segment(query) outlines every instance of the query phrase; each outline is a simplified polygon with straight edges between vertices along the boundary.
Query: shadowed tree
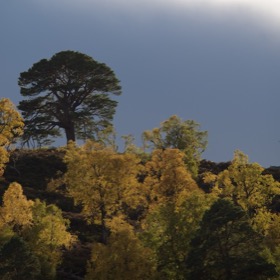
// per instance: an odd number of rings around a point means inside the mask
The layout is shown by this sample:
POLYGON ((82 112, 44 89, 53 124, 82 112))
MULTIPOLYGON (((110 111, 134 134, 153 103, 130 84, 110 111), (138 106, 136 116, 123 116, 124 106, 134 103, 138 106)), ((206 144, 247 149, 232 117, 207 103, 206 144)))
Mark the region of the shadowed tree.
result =
MULTIPOLYGON (((16 262, 25 261, 23 256, 20 260, 22 254, 28 258, 31 253, 33 260, 34 256, 39 264, 42 275, 38 279, 55 279, 56 271, 57 266, 62 262, 62 249, 70 248, 76 238, 67 231, 69 225, 69 221, 63 218, 61 210, 56 206, 52 204, 48 205, 44 202, 28 200, 23 193, 22 186, 14 182, 9 187, 4 193, 2 207, 0 207, 0 273, 1 279, 34 279, 28 277, 24 278, 16 277, 19 272, 17 267, 12 267, 16 262), (17 255, 17 251, 13 251, 10 253, 5 249, 1 250, 6 247, 12 250, 17 250, 13 246, 19 246, 19 256, 12 256, 13 254, 17 255), (3 278, 3 275, 10 275, 10 273, 15 273, 15 278, 3 278), (20 236, 23 240, 11 240, 20 236), (1 258, 9 258, 3 264, 1 258)), ((27 275, 28 271, 23 272, 27 275)))
POLYGON ((41 273, 41 269, 39 261, 35 255, 30 249, 27 243, 20 238, 16 236, 10 239, 10 241, 5 244, 0 250, 0 276, 2 280, 33 279, 41 279, 40 275, 41 273))
POLYGON ((228 200, 218 199, 204 215, 201 224, 200 228, 191 242, 192 248, 187 259, 187 267, 189 271, 187 279, 214 279, 232 280, 243 279, 272 279, 279 276, 275 269, 275 265, 267 262, 260 254, 264 249, 263 238, 251 228, 248 217, 241 207, 235 205, 228 200))
POLYGON ((27 98, 19 103, 18 107, 22 112, 26 126, 23 141, 27 143, 32 139, 43 144, 50 137, 56 137, 60 135, 60 129, 64 130, 67 141, 79 139, 94 138, 95 133, 109 125, 113 118, 117 102, 110 99, 109 94, 121 94, 121 89, 119 82, 114 73, 108 66, 103 63, 99 63, 89 56, 78 52, 70 51, 63 51, 54 55, 49 60, 43 59, 36 63, 27 71, 20 74, 19 85, 21 89, 21 95, 27 98))
POLYGON ((180 280, 185 279, 185 259, 190 249, 190 243, 199 227, 199 225, 205 211, 209 209, 215 198, 214 196, 197 191, 192 191, 189 197, 185 198, 183 203, 179 207, 175 208, 173 204, 169 202, 154 208, 150 211, 142 224, 143 231, 141 234, 141 239, 146 246, 155 252, 157 259, 157 270, 161 279, 173 279, 180 280))

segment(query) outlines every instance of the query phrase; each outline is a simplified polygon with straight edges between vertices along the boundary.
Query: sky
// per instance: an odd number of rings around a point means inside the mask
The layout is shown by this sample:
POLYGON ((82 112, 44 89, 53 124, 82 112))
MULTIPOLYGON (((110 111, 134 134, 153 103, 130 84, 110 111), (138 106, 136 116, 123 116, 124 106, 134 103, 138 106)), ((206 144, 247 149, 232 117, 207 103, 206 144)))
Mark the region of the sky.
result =
POLYGON ((114 120, 114 125, 119 138, 123 135, 132 134, 136 139, 136 144, 141 145, 141 135, 143 131, 152 129, 172 115, 177 115, 183 120, 194 120, 201 125, 201 130, 208 130, 208 146, 201 158, 217 162, 228 161, 232 159, 234 151, 238 149, 248 155, 251 162, 257 162, 265 167, 280 166, 280 132, 279 128, 280 78, 280 0, 108 0, 10 0, 0 3, 0 31, 1 37, 0 52, 0 81, 1 85, 0 98, 8 97, 17 105, 22 98, 17 82, 20 73, 27 70, 35 63, 44 58, 49 58, 59 51, 70 50, 82 52, 111 67, 120 81, 123 89, 122 95, 117 98, 119 102, 114 120))

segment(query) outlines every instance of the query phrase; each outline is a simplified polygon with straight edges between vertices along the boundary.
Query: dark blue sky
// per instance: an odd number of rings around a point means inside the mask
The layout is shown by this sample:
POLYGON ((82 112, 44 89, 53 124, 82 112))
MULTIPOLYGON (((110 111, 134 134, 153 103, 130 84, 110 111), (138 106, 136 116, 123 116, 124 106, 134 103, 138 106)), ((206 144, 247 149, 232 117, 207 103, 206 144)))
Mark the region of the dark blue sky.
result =
POLYGON ((57 52, 64 50, 76 50, 89 55, 100 62, 104 62, 114 70, 123 87, 123 95, 118 98, 119 104, 114 122, 118 135, 133 134, 140 144, 141 133, 145 130, 154 128, 175 113, 184 120, 192 119, 201 124, 201 129, 209 132, 209 145, 202 157, 214 161, 227 161, 231 159, 236 148, 249 155, 250 160, 258 162, 263 166, 280 165, 280 132, 279 127, 280 75, 280 23, 273 11, 279 9, 279 4, 272 0, 261 5, 259 1, 244 0, 245 5, 225 5, 223 0, 196 1, 197 5, 192 4, 193 0, 160 0, 148 1, 124 0, 55 0, 24 0, 20 1, 10 0, 0 4, 1 54, 0 74, 1 90, 0 97, 9 97, 16 105, 21 99, 17 82, 20 72, 25 71, 41 58, 49 58, 57 52))

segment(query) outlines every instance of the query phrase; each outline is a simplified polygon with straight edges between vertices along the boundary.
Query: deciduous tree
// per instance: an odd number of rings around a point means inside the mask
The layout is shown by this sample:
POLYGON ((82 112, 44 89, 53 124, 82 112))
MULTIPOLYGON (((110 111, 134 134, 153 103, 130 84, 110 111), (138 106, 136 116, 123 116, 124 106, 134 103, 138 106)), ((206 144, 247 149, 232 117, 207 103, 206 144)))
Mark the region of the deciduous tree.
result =
POLYGON ((12 102, 8 98, 4 98, 0 100, 0 175, 2 175, 4 171, 4 165, 8 162, 9 158, 9 154, 7 150, 8 146, 18 137, 22 135, 24 125, 23 120, 19 113, 15 108, 12 102))
POLYGON ((37 199, 34 203, 32 210, 33 215, 32 226, 25 230, 23 237, 28 243, 32 251, 40 261, 42 274, 40 279, 55 279, 57 266, 62 262, 62 249, 69 248, 75 240, 75 237, 68 232, 69 220, 63 218, 61 210, 56 206, 52 204, 48 205, 44 202, 42 202, 37 199))
POLYGON ((148 214, 145 220, 142 224, 143 231, 141 234, 141 238, 146 246, 152 249, 155 253, 157 257, 157 270, 161 279, 177 279, 175 280, 185 279, 185 259, 190 249, 190 242, 199 227, 202 218, 205 211, 208 210, 215 199, 212 195, 207 194, 197 191, 193 191, 184 201, 180 206, 175 208, 173 203, 167 203, 153 209, 148 214))
MULTIPOLYGON (((12 183, 4 194, 3 199, 3 204, 0 210, 0 245, 12 249, 15 243, 19 245, 19 253, 26 254, 26 257, 32 257, 30 261, 34 262, 34 257, 39 262, 40 272, 40 279, 55 279, 56 269, 62 258, 62 248, 66 248, 70 247, 75 239, 67 230, 70 222, 62 217, 62 211, 56 206, 51 204, 47 206, 44 202, 28 200, 23 194, 22 186, 17 183, 12 183), (23 238, 20 240, 12 240, 19 237, 23 238)), ((24 264, 26 261, 19 256, 12 259, 5 263, 5 268, 13 271, 17 274, 17 267, 12 268, 13 262, 21 260, 24 264)), ((3 257, 12 258, 4 248, 3 257)), ((5 279, 22 279, 16 278, 2 278, 5 279)), ((26 275, 28 275, 28 271, 25 271, 26 275)), ((28 259, 26 265, 28 267, 28 259)))
POLYGON ((99 243, 94 244, 92 251, 92 256, 90 261, 88 264, 87 275, 85 279, 89 280, 93 279, 116 280, 128 280, 133 279, 137 280, 148 279, 156 279, 155 276, 156 272, 155 259, 151 249, 144 247, 140 240, 137 237, 132 226, 119 217, 115 217, 107 224, 111 232, 106 245, 99 243))
POLYGON ((23 191, 21 185, 17 183, 12 183, 5 192, 3 198, 3 204, 0 209, 0 213, 1 223, 3 226, 7 225, 12 228, 18 233, 23 227, 30 226, 32 222, 33 217, 32 212, 33 201, 27 199, 25 195, 23 195, 23 191))
POLYGON ((184 161, 184 153, 177 149, 168 148, 164 150, 158 149, 153 151, 151 160, 145 164, 147 175, 145 179, 144 184, 146 188, 147 194, 150 199, 150 203, 160 204, 164 204, 168 202, 172 202, 178 206, 184 199, 190 195, 192 191, 199 189, 196 183, 192 177, 190 172, 186 168, 184 161))
POLYGON ((131 154, 118 154, 111 149, 90 141, 88 141, 85 145, 79 148, 74 145, 74 143, 69 144, 66 152, 65 161, 67 165, 67 171, 64 178, 66 183, 68 192, 74 199, 76 203, 83 205, 83 212, 88 218, 88 222, 100 222, 102 227, 103 240, 106 244, 106 219, 111 218, 118 213, 123 211, 124 206, 136 207, 140 204, 145 203, 144 195, 137 181, 137 175, 139 168, 139 161, 135 155, 131 154))
POLYGON ((258 211, 258 209, 262 209, 269 206, 274 196, 280 193, 280 186, 279 182, 276 182, 271 175, 263 175, 264 168, 256 163, 249 163, 248 157, 240 151, 236 151, 232 162, 228 169, 218 174, 217 176, 212 174, 205 174, 205 182, 213 182, 213 191, 217 193, 221 197, 226 197, 231 198, 233 202, 241 206, 246 211, 251 219, 258 211))
POLYGON ((201 154, 205 149, 207 145, 207 131, 199 131, 200 125, 193 120, 189 120, 183 121, 178 116, 174 115, 167 120, 161 123, 159 128, 155 128, 150 131, 145 131, 142 136, 145 144, 145 146, 151 147, 154 149, 158 149, 175 148, 180 150, 184 152, 185 157, 184 158, 186 165, 191 173, 196 177, 198 170, 198 166, 201 154))
POLYGON ((200 228, 192 241, 192 249, 187 259, 187 266, 189 270, 188 279, 218 279, 223 279, 227 280, 238 279, 268 279, 279 276, 275 269, 275 265, 269 263, 261 256, 261 252, 264 250, 264 246, 262 237, 252 229, 247 215, 240 206, 236 206, 228 200, 218 199, 209 210, 205 212, 200 228))

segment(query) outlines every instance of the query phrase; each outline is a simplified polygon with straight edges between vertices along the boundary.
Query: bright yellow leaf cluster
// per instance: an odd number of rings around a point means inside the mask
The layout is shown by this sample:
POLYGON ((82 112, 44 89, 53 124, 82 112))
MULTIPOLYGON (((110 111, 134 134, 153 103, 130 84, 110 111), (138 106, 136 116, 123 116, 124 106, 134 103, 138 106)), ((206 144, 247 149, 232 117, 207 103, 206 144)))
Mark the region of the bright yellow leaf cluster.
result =
POLYGON ((164 204, 168 202, 173 202, 178 205, 182 203, 194 190, 198 190, 198 187, 191 174, 186 168, 184 161, 184 153, 177 149, 167 149, 163 150, 155 150, 152 154, 151 162, 150 160, 146 165, 147 176, 144 182, 145 186, 149 190, 149 194, 151 202, 156 202, 156 204, 164 204))
POLYGON ((14 106, 12 102, 6 98, 0 99, 0 175, 2 175, 4 171, 4 167, 6 163, 7 163, 9 159, 9 155, 7 151, 7 147, 16 139, 14 138, 21 136, 23 133, 23 129, 24 125, 23 120, 21 116, 14 106))

